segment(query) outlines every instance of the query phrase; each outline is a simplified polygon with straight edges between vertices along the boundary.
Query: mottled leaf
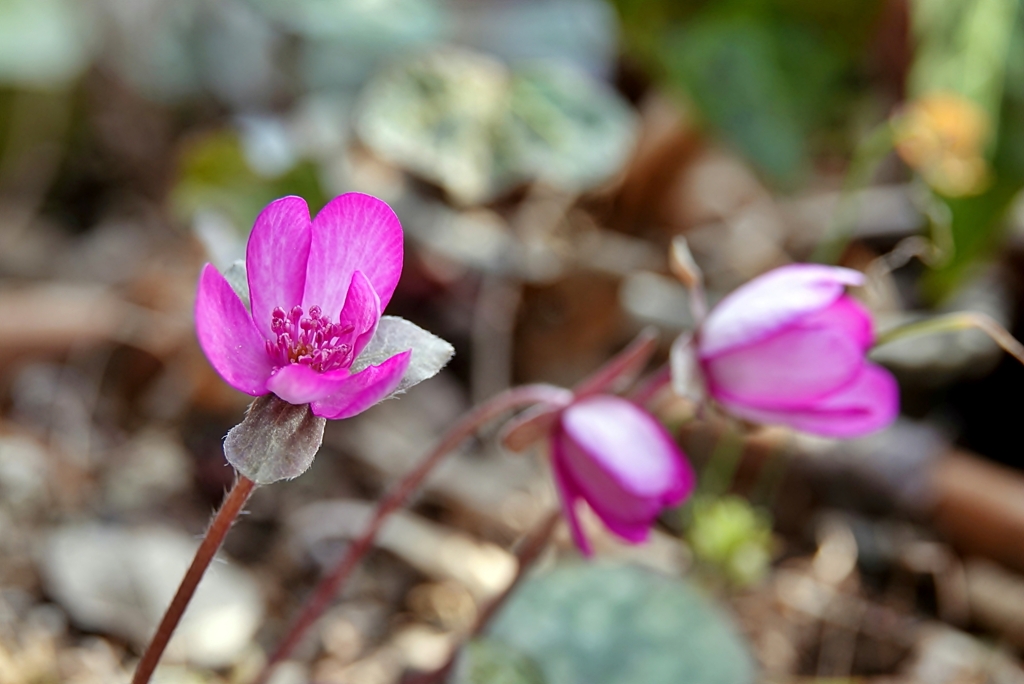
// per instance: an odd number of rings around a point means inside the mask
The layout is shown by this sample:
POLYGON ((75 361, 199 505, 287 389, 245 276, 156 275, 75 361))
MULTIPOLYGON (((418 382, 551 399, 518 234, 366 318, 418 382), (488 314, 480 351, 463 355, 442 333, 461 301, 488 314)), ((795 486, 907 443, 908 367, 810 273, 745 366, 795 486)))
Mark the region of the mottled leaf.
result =
POLYGON ((455 680, 461 684, 545 684, 545 679, 537 666, 531 659, 499 640, 480 638, 468 644, 457 665, 455 680))
POLYGON ((515 168, 520 177, 541 180, 569 191, 580 192, 607 180, 624 166, 633 149, 637 132, 637 120, 631 108, 610 88, 578 71, 551 63, 544 63, 522 68, 514 73, 511 84, 508 116, 503 123, 502 139, 508 141, 515 168))
MULTIPOLYGON (((598 563, 566 565, 526 581, 510 599, 489 630, 489 638, 535 662, 547 683, 573 684, 753 684, 754 664, 747 647, 723 612, 682 579, 666 577, 637 567, 598 563)), ((457 684, 469 684, 472 680, 460 678, 457 684)))
POLYGON ((508 74, 502 65, 491 57, 462 50, 445 49, 399 63, 377 75, 364 91, 356 122, 356 129, 363 141, 382 157, 441 186, 458 203, 468 205, 483 202, 508 185, 511 178, 510 170, 496 155, 494 140, 496 123, 502 114, 505 103, 508 74))
POLYGON ((574 193, 585 190, 617 173, 631 153, 636 135, 636 118, 628 104, 614 90, 580 71, 547 63, 526 66, 512 71, 485 54, 449 48, 409 59, 378 75, 365 89, 355 126, 362 140, 380 156, 441 186, 458 205, 483 204, 519 184, 541 180, 574 193))

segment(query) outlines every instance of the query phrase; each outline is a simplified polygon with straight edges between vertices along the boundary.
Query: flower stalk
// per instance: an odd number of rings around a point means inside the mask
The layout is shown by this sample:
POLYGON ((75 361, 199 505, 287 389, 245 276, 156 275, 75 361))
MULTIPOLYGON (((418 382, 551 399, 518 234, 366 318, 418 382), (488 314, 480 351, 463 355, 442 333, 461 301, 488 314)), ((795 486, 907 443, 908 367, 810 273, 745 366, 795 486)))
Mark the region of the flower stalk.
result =
POLYGON ((902 325, 879 334, 875 344, 876 347, 904 338, 971 329, 977 329, 983 331, 1002 349, 1024 365, 1024 346, 1016 338, 994 319, 987 315, 979 312, 956 312, 902 325))
MULTIPOLYGON (((517 558, 517 571, 509 586, 481 612, 465 641, 478 637, 487 627, 501 608, 520 584, 547 546, 561 516, 557 511, 548 515, 530 534, 522 543, 516 554, 517 558)), ((440 684, 447 679, 458 658, 459 649, 455 649, 445 664, 436 670, 407 680, 404 684, 440 684)))
POLYGON ((599 369, 595 373, 578 384, 574 389, 575 397, 580 398, 608 391, 613 384, 626 385, 633 381, 644 369, 658 344, 658 332, 652 328, 645 328, 628 346, 599 369))
POLYGON ((329 606, 358 564, 370 549, 386 519, 400 508, 444 457, 485 424, 508 411, 536 404, 563 404, 571 394, 566 389, 544 384, 534 384, 511 389, 499 394, 468 412, 449 430, 438 444, 427 454, 416 468, 402 479, 378 504, 372 519, 363 533, 350 544, 331 572, 322 578, 301 609, 299 614, 253 684, 264 684, 277 664, 289 657, 303 636, 329 606))
POLYGON ((209 527, 173 599, 162 619, 134 674, 131 684, 147 684, 151 677, 205 572, 224 540, 230 527, 238 516, 256 486, 251 479, 239 475, 209 527))

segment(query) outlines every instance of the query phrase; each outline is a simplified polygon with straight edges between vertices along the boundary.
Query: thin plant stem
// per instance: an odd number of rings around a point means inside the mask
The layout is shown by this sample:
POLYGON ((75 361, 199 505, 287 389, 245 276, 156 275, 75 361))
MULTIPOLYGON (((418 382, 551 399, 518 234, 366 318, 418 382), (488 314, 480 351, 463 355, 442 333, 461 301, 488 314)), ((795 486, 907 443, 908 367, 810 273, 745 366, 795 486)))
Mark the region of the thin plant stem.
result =
MULTIPOLYGON (((624 349, 593 374, 579 383, 574 390, 574 394, 570 394, 566 397, 571 400, 573 396, 577 399, 607 391, 613 386, 623 387, 633 381, 645 367, 657 345, 657 335, 653 328, 646 328, 624 349)), ((551 406, 526 413, 506 425, 500 438, 503 446, 510 451, 519 452, 524 450, 541 439, 552 427, 563 404, 551 406)))
POLYGON ((288 658, 308 630, 329 606, 360 561, 370 549, 385 520, 401 507, 442 459, 486 423, 508 411, 528 405, 549 403, 559 405, 571 397, 568 390, 545 384, 533 384, 510 389, 499 394, 468 412, 447 432, 441 440, 423 459, 418 466, 381 499, 368 526, 348 547, 331 572, 322 578, 302 607, 299 614, 253 684, 264 684, 278 662, 288 658))
POLYGON ((224 540, 230 528, 256 486, 253 481, 243 476, 239 475, 219 510, 210 525, 173 599, 162 619, 134 674, 131 684, 147 684, 155 669, 205 572, 224 540))
POLYGON ((664 364, 650 376, 642 381, 634 390, 627 395, 630 400, 641 406, 646 406, 660 390, 672 382, 670 364, 664 364))
POLYGON ((710 457, 702 470, 699 480, 699 493, 720 496, 727 494, 732 486, 744 452, 744 441, 732 421, 728 419, 724 430, 719 437, 710 457))
MULTIPOLYGON (((561 517, 560 511, 556 511, 548 515, 531 533, 522 543, 516 554, 517 558, 517 572, 510 585, 481 612, 465 641, 469 641, 481 634, 520 584, 546 547, 561 517)), ((448 677, 458 657, 459 649, 455 649, 445 664, 436 670, 408 680, 404 684, 441 684, 448 677)))
POLYGON ((901 339, 921 335, 972 329, 978 329, 984 332, 1005 351, 1024 365, 1024 345, 995 320, 988 315, 978 312, 956 312, 902 325, 882 333, 877 338, 876 347, 901 339))
POLYGON ((775 510, 789 466, 792 461, 793 449, 791 436, 784 441, 780 441, 772 446, 768 451, 762 463, 756 478, 752 492, 748 498, 753 502, 759 503, 770 511, 775 510))
POLYGON ((627 384, 635 378, 643 370, 657 346, 658 340, 658 332, 653 328, 645 328, 626 348, 593 374, 575 387, 574 392, 577 398, 581 398, 606 391, 614 384, 627 384))

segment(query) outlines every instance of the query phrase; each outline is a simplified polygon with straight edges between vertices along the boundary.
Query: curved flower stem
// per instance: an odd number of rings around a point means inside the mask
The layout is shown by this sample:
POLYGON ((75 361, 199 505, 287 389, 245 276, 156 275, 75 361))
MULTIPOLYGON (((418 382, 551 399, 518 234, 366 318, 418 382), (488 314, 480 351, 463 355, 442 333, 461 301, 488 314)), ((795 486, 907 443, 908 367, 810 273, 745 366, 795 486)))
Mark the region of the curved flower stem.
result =
POLYGON ((574 388, 574 393, 577 398, 608 391, 610 386, 616 383, 626 383, 636 377, 644 368, 657 346, 658 334, 655 328, 645 328, 625 349, 574 388))
POLYGON ((716 444, 707 462, 704 466, 699 477, 699 493, 715 496, 723 496, 729 493, 732 487, 743 456, 745 446, 742 434, 739 430, 736 421, 727 417, 723 431, 719 436, 716 444))
POLYGON ((228 531, 256 486, 253 481, 240 474, 209 527, 173 599, 162 619, 134 674, 131 684, 146 684, 150 679, 162 655, 206 570, 223 542, 228 531))
MULTIPOLYGON (((546 547, 561 517, 561 511, 555 511, 547 516, 530 534, 522 543, 516 554, 518 563, 517 572, 510 585, 481 612, 472 630, 467 636, 465 641, 480 635, 515 590, 546 547)), ((448 677, 458 657, 459 649, 455 649, 447 662, 437 670, 406 680, 403 684, 440 684, 448 677)))
POLYGON ((957 312, 916 322, 909 323, 881 333, 876 340, 877 347, 899 339, 921 335, 955 331, 974 328, 984 332, 1005 351, 1024 365, 1024 345, 995 320, 986 314, 975 312, 957 312))
POLYGON ((302 637, 330 604, 361 559, 370 549, 386 518, 399 509, 446 454, 452 451, 484 424, 510 410, 529 405, 546 403, 561 404, 565 402, 569 390, 545 384, 534 384, 511 389, 497 395, 468 412, 446 434, 413 471, 404 477, 378 504, 370 523, 360 536, 351 543, 330 573, 321 579, 255 682, 261 684, 266 681, 275 665, 290 655, 302 637))
POLYGON ((666 363, 659 368, 650 376, 644 380, 631 392, 626 397, 640 406, 646 406, 662 388, 671 383, 671 369, 670 365, 666 363))

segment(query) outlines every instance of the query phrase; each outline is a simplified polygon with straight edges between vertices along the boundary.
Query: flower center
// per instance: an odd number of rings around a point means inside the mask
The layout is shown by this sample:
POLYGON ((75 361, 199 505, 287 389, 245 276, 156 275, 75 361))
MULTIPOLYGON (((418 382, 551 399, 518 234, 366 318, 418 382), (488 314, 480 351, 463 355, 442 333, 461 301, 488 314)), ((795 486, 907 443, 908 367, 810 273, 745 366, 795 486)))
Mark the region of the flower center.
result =
POLYGON ((272 311, 271 330, 277 336, 276 341, 266 340, 266 349, 278 368, 290 364, 304 364, 319 372, 324 372, 350 366, 352 359, 352 345, 348 342, 341 342, 342 338, 350 338, 355 326, 331 322, 323 316, 321 307, 313 305, 306 316, 301 306, 294 306, 289 313, 279 306, 272 311))

